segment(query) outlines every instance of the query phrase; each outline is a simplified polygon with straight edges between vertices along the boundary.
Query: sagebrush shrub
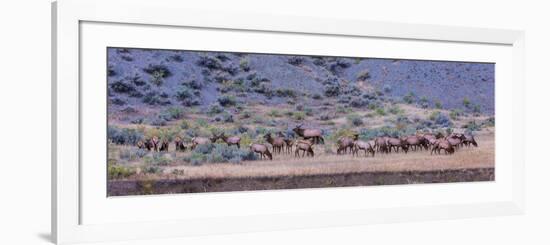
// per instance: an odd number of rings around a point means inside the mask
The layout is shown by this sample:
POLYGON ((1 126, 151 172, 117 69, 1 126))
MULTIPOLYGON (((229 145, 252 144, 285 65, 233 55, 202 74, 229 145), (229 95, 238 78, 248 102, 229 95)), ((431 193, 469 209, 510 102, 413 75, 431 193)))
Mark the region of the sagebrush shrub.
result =
POLYGON ((219 96, 218 101, 220 105, 226 107, 231 106, 235 106, 237 103, 236 98, 233 96, 229 96, 225 95, 225 96, 220 97, 219 96))
POLYGON ((293 56, 288 59, 288 63, 295 66, 301 65, 304 61, 304 58, 300 56, 293 56))
POLYGON ((359 115, 355 114, 350 114, 352 115, 348 115, 347 118, 351 125, 354 126, 360 126, 364 123, 362 119, 359 115))
POLYGON ((107 136, 110 141, 116 144, 120 144, 135 145, 139 140, 143 139, 143 134, 137 130, 136 129, 126 128, 121 128, 123 129, 113 126, 108 126, 107 136))
POLYGON ((403 101, 408 104, 411 104, 415 102, 416 95, 412 92, 409 92, 408 94, 403 97, 403 101))
POLYGON ((164 65, 155 65, 149 64, 148 67, 144 68, 143 69, 144 72, 152 76, 156 76, 162 78, 166 78, 172 75, 172 74, 168 67, 164 65))
POLYGON ((108 171, 107 171, 109 180, 110 179, 120 179, 127 178, 135 174, 136 173, 135 169, 115 164, 108 164, 108 171))
POLYGON ((198 58, 200 59, 197 61, 197 65, 213 70, 220 69, 222 65, 221 64, 220 60, 217 59, 208 55, 204 55, 198 58))
POLYGON ((326 97, 335 97, 339 95, 340 93, 340 89, 339 85, 326 85, 324 89, 324 93, 326 97))

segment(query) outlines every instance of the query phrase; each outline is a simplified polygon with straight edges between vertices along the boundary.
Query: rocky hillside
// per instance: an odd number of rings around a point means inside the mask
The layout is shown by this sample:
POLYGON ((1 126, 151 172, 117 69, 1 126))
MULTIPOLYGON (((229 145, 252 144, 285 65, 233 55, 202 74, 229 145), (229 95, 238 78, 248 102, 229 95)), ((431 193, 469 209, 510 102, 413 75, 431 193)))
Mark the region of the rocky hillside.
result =
MULTIPOLYGON (((147 111, 157 112, 164 109, 179 106, 207 109, 215 104, 248 103, 275 106, 281 104, 319 104, 329 100, 334 102, 333 107, 358 108, 368 108, 381 101, 410 104, 423 108, 459 109, 465 112, 492 115, 494 111, 494 64, 457 62, 401 60, 369 58, 348 58, 254 54, 114 48, 108 48, 108 79, 109 113, 137 111, 147 114, 147 111)), ((136 118, 125 118, 130 121, 136 118)))

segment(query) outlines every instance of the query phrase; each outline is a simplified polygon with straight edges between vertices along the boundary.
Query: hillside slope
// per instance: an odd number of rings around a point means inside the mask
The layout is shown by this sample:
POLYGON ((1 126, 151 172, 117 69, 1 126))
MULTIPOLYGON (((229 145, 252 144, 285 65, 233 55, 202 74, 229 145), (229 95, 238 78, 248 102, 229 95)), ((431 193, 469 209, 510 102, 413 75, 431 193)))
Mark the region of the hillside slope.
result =
POLYGON ((108 48, 108 75, 109 113, 138 110, 146 114, 179 105, 204 109, 221 102, 219 97, 230 96, 239 102, 256 103, 272 106, 289 103, 318 104, 325 98, 336 99, 338 106, 357 108, 366 107, 380 101, 387 101, 412 104, 425 108, 459 109, 489 115, 494 114, 494 64, 457 62, 401 60, 366 58, 344 58, 259 54, 222 53, 208 52, 141 49, 108 48))

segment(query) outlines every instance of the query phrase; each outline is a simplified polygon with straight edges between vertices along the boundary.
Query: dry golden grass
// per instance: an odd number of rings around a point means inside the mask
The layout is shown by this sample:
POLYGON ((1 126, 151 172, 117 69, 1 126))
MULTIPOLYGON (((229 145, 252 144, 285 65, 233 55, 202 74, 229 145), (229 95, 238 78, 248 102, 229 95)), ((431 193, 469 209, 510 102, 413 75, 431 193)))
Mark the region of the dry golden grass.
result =
POLYGON ((176 169, 184 171, 183 178, 196 178, 247 177, 303 175, 349 173, 385 171, 421 171, 476 168, 489 168, 494 167, 494 133, 490 131, 483 131, 476 138, 480 147, 461 148, 454 155, 430 155, 429 151, 421 151, 405 153, 378 154, 374 157, 355 157, 348 155, 325 154, 323 146, 315 146, 316 157, 312 158, 295 158, 293 154, 274 155, 274 160, 249 161, 239 165, 222 163, 216 164, 207 164, 199 166, 181 166, 167 167, 164 173, 168 173, 176 169))

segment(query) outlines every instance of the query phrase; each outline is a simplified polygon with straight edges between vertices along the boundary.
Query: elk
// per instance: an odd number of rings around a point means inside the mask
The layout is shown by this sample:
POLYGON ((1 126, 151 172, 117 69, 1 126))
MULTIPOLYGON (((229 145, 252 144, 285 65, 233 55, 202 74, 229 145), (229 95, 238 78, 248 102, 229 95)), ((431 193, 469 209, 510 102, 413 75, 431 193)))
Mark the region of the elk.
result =
POLYGON ((461 134, 458 134, 454 133, 447 137, 446 138, 446 139, 453 148, 457 148, 461 145, 463 144, 463 140, 465 139, 465 136, 461 134))
POLYGON ((262 159, 267 156, 270 159, 268 160, 272 160, 272 155, 269 150, 267 146, 263 144, 253 143, 249 147, 251 151, 255 153, 259 153, 260 155, 260 159, 262 159))
POLYGON ((407 142, 403 139, 397 138, 388 138, 386 142, 390 153, 393 148, 398 154, 400 147, 406 154, 408 151, 408 146, 407 142))
POLYGON ((169 141, 167 139, 163 139, 160 144, 159 150, 160 152, 164 151, 168 151, 169 145, 169 141))
POLYGON ((141 140, 139 140, 136 144, 136 146, 140 149, 145 149, 146 147, 145 143, 141 140))
POLYGON ((475 139, 474 136, 469 134, 470 135, 465 135, 465 140, 464 138, 463 143, 469 147, 471 146, 469 145, 475 145, 473 146, 478 147, 478 144, 475 139))
POLYGON ((312 140, 298 140, 296 143, 295 157, 300 157, 300 151, 303 151, 302 156, 303 158, 307 152, 307 156, 309 156, 314 157, 314 153, 313 148, 312 149, 313 144, 312 140))
POLYGON ((409 147, 413 147, 413 150, 421 149, 423 148, 426 150, 428 150, 428 140, 427 140, 422 136, 413 135, 413 136, 404 137, 403 139, 409 147))
POLYGON ((292 152, 292 148, 294 143, 294 140, 290 138, 285 136, 283 133, 279 132, 278 131, 278 136, 281 137, 283 137, 285 144, 286 153, 290 153, 292 152))
MULTIPOLYGON (((349 149, 351 153, 353 151, 354 139, 345 136, 343 137, 342 137, 337 140, 337 154, 347 154, 348 149, 349 149)), ((358 135, 354 135, 354 137, 358 137, 358 135)))
POLYGON ((365 151, 364 152, 366 158, 368 156, 367 153, 371 153, 374 158, 375 152, 375 151, 372 144, 368 142, 362 141, 360 140, 356 137, 353 143, 353 148, 352 153, 354 157, 355 155, 359 156, 359 150, 365 151))
POLYGON ((174 141, 175 145, 176 152, 177 151, 184 151, 186 150, 186 146, 183 143, 183 139, 182 141, 181 137, 177 136, 174 141))
POLYGON ((218 137, 215 134, 212 138, 200 137, 194 137, 192 138, 191 143, 192 143, 190 148, 193 150, 198 145, 200 145, 212 143, 216 141, 218 137))
POLYGON ((146 139, 143 143, 144 147, 149 151, 151 151, 153 147, 153 144, 151 143, 151 139, 146 139))
POLYGON ((320 129, 315 129, 303 128, 303 124, 300 124, 294 128, 293 131, 300 136, 307 140, 308 139, 313 139, 312 143, 317 144, 324 144, 324 140, 322 136, 322 133, 320 129))
POLYGON ((375 147, 377 150, 378 151, 382 153, 389 153, 389 151, 387 143, 387 137, 376 137, 375 140, 375 147))
POLYGON ((430 133, 431 134, 425 134, 421 136, 424 137, 427 141, 428 147, 432 147, 433 145, 437 140, 437 136, 434 135, 430 133))
POLYGON ((241 138, 237 136, 233 136, 227 137, 223 132, 221 135, 216 138, 221 139, 229 146, 234 145, 236 145, 240 150, 240 142, 241 138))
POLYGON ((150 141, 151 147, 153 150, 158 152, 159 142, 159 140, 157 136, 153 136, 151 140, 150 141))
POLYGON ((437 141, 432 148, 431 153, 432 154, 437 151, 438 154, 440 154, 440 150, 442 149, 444 150, 446 154, 452 154, 455 152, 454 148, 447 139, 441 138, 443 139, 438 139, 437 141))
POLYGON ((270 144, 272 145, 273 154, 274 153, 281 153, 282 150, 285 144, 284 138, 280 137, 272 137, 271 133, 267 133, 269 134, 264 135, 264 139, 270 144))

